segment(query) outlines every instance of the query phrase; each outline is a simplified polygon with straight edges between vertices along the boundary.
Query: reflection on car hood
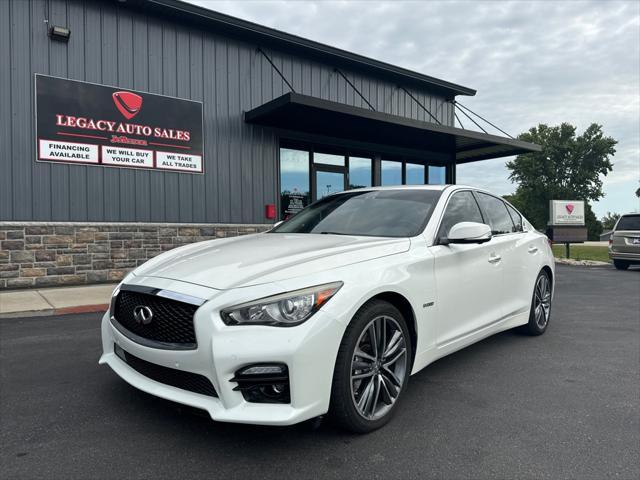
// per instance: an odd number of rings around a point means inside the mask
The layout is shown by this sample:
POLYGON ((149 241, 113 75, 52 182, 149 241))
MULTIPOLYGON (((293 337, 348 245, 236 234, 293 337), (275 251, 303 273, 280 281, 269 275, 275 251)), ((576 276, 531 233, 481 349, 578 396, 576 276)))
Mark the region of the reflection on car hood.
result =
POLYGON ((266 233, 195 243, 165 253, 147 262, 136 270, 134 275, 170 278, 218 289, 226 289, 278 281, 319 272, 380 257, 407 251, 410 245, 410 239, 334 235, 266 233))

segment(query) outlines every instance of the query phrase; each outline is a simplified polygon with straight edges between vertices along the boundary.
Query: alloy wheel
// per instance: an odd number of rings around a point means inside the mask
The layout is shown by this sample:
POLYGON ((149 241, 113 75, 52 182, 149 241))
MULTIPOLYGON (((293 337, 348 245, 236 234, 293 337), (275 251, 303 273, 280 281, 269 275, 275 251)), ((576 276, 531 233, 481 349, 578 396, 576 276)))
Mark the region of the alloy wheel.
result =
POLYGON ((545 274, 539 276, 536 285, 534 293, 534 311, 536 324, 540 329, 544 329, 549 321, 551 298, 551 289, 549 279, 545 274))
POLYGON ((387 414, 397 400, 403 385, 408 363, 407 356, 406 339, 400 326, 396 320, 388 316, 380 316, 373 319, 365 328, 357 341, 351 364, 351 396, 357 411, 360 415, 368 420, 376 420, 387 414))

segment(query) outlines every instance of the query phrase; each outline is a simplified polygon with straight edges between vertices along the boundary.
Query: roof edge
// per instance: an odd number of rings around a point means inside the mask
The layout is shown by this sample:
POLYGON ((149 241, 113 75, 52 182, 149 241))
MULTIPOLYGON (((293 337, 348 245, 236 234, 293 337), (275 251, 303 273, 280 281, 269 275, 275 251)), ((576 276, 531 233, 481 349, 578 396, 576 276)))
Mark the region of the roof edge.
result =
POLYGON ((324 56, 331 57, 367 68, 382 71, 396 76, 405 78, 450 92, 454 95, 462 95, 473 96, 478 92, 474 89, 467 87, 391 64, 292 34, 208 9, 197 5, 178 0, 135 0, 130 4, 164 8, 177 11, 189 16, 235 29, 239 32, 244 32, 262 37, 288 46, 310 51, 324 56))

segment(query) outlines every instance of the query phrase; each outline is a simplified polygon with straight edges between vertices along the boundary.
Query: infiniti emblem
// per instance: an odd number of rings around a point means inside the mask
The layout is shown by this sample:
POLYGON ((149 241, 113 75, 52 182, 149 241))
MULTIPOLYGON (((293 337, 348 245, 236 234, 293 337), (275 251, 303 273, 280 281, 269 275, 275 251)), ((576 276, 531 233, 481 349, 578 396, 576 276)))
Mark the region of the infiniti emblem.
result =
POLYGON ((153 312, 149 307, 140 305, 135 307, 133 311, 134 315, 134 318, 138 324, 144 325, 148 325, 152 321, 153 317, 153 312))

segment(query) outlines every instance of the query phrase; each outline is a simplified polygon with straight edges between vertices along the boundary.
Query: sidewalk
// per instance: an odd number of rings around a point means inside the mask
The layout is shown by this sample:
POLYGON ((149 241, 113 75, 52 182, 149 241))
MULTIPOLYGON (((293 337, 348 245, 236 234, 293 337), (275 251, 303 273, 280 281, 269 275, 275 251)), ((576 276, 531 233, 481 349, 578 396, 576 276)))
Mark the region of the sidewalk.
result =
POLYGON ((57 315, 73 313, 103 312, 107 310, 111 294, 116 284, 99 285, 19 290, 0 292, 0 318, 31 316, 57 315))

